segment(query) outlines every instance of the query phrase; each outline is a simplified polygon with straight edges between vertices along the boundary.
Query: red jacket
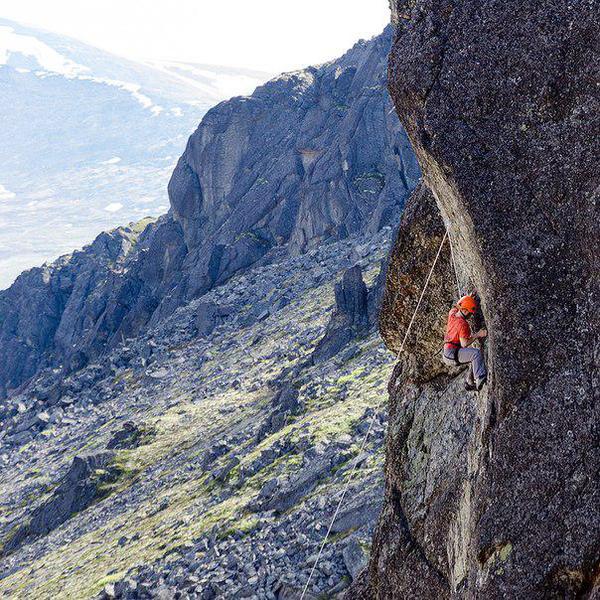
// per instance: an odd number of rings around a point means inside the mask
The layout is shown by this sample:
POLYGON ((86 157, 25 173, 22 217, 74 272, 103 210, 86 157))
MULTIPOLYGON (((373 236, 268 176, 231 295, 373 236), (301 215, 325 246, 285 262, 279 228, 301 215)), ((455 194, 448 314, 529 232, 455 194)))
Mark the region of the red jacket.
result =
POLYGON ((467 338, 471 337, 471 329, 469 324, 465 318, 460 313, 458 308, 454 307, 449 312, 445 338, 444 339, 444 349, 451 349, 461 347, 460 338, 467 338))

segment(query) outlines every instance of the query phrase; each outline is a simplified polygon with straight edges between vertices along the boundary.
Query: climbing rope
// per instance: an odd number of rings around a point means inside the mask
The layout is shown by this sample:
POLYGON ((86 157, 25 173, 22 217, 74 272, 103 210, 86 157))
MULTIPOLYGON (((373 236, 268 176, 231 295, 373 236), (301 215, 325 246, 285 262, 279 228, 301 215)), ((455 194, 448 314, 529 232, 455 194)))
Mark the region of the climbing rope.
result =
POLYGON ((434 270, 439 258, 444 243, 448 236, 448 231, 446 230, 437 252, 433 263, 428 274, 415 309, 405 333, 403 340, 397 355, 398 360, 403 351, 409 334, 428 286, 434 270))
MULTIPOLYGON (((358 453, 338 503, 311 570, 307 581, 304 587, 300 600, 304 600, 309 585, 322 554, 345 497, 348 490, 372 429, 374 422, 379 414, 379 410, 374 410, 373 414, 370 420, 369 426, 364 436, 358 453)), ((446 230, 421 292, 420 296, 406 331, 399 350, 397 354, 397 360, 403 351, 410 332, 435 268, 438 261, 444 244, 448 236, 448 231, 446 230)))

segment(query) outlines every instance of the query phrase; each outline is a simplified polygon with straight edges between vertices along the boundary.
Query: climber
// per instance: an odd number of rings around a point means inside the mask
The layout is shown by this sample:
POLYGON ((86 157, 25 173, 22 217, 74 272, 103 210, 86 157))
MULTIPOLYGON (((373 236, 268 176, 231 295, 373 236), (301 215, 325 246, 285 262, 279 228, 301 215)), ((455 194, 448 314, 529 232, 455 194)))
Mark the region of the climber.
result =
POLYGON ((470 391, 481 390, 487 381, 487 372, 482 351, 477 348, 469 347, 475 340, 485 338, 488 330, 482 329, 473 335, 467 319, 474 315, 477 309, 477 301, 473 295, 467 295, 462 297, 454 307, 449 311, 446 334, 444 339, 443 358, 444 363, 450 365, 457 365, 470 363, 464 388, 470 391))

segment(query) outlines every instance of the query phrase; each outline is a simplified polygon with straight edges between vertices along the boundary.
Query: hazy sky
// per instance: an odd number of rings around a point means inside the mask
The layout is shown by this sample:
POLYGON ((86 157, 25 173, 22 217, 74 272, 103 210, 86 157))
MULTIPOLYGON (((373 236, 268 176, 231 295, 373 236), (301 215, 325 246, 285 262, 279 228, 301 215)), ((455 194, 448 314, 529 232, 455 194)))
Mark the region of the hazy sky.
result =
POLYGON ((145 0, 1 0, 0 16, 71 36, 117 54, 136 59, 170 59, 250 68, 273 72, 295 69, 334 58, 342 53, 360 38, 368 38, 379 33, 389 21, 388 0, 145 0))

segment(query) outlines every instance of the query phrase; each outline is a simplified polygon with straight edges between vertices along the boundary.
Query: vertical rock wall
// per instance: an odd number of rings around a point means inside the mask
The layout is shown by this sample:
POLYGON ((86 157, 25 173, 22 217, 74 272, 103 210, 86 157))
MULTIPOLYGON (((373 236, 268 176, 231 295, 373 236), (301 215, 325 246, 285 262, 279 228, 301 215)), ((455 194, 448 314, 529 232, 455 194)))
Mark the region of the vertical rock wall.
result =
MULTIPOLYGON (((424 176, 452 238, 462 278, 478 288, 489 333, 487 356, 491 369, 489 389, 478 396, 466 396, 448 374, 431 372, 428 383, 406 379, 405 359, 390 390, 390 427, 387 444, 386 499, 369 569, 348 597, 401 598, 586 598, 598 593, 600 542, 600 496, 598 472, 600 269, 599 173, 600 107, 600 6, 593 0, 571 2, 410 0, 394 3, 397 34, 390 58, 389 88, 399 115, 415 148, 424 176)), ((389 270, 416 259, 397 250, 404 244, 409 250, 411 230, 403 223, 389 270)), ((382 330, 390 345, 392 320, 407 320, 388 303, 383 307, 382 330)), ((388 294, 405 295, 407 308, 415 286, 388 278, 388 294)), ((409 360, 427 349, 426 339, 409 360)))

